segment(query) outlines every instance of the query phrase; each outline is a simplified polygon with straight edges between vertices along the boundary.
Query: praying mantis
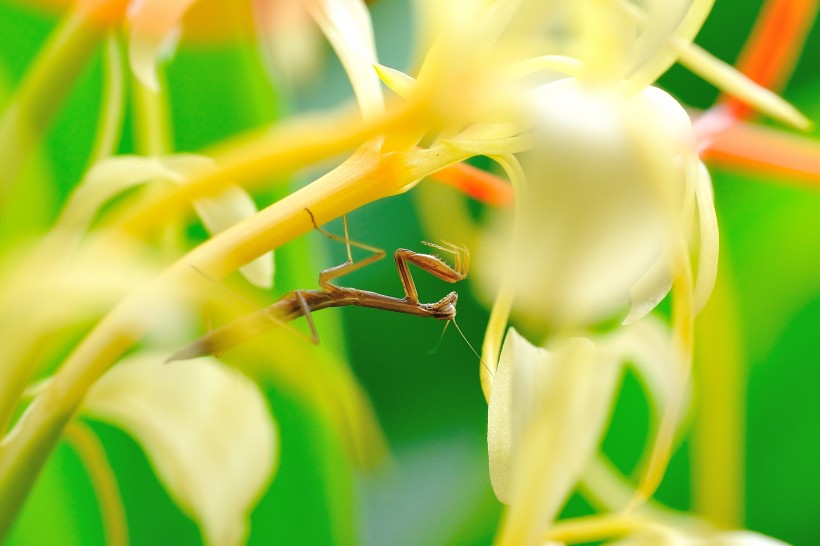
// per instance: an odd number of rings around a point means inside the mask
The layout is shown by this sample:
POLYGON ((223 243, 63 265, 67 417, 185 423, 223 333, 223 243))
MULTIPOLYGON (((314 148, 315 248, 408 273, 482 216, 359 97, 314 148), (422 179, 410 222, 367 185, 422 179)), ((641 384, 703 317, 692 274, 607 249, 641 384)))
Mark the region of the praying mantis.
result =
POLYGON ((347 246, 348 261, 320 272, 318 280, 320 290, 297 290, 287 293, 269 307, 250 313, 214 330, 171 355, 167 361, 185 360, 202 356, 221 353, 278 325, 304 316, 310 326, 313 343, 319 343, 318 334, 311 317, 312 312, 332 307, 359 306, 448 321, 455 320, 458 295, 454 290, 435 303, 421 303, 409 266, 413 264, 428 273, 446 282, 455 283, 466 278, 470 263, 470 253, 466 247, 444 242, 440 245, 422 241, 425 246, 454 255, 454 264, 453 268, 436 256, 400 248, 395 251, 394 258, 405 296, 398 298, 370 291, 339 286, 331 281, 385 258, 385 250, 349 240, 346 218, 344 224, 345 236, 341 237, 328 232, 318 226, 311 211, 305 208, 316 230, 333 240, 344 242, 347 246), (351 246, 374 253, 357 263, 352 260, 351 246))

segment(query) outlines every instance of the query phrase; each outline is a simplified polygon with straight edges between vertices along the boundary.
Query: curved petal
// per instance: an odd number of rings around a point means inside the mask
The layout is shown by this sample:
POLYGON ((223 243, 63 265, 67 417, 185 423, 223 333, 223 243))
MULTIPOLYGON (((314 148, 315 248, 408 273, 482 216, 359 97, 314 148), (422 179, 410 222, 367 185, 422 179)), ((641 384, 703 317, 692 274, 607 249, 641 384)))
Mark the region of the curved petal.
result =
MULTIPOLYGON (((238 186, 228 186, 217 195, 194 199, 194 206, 205 227, 211 235, 215 235, 256 214, 257 208, 251 196, 243 189, 238 186)), ((191 154, 180 154, 162 159, 162 163, 177 175, 173 180, 183 183, 197 172, 215 169, 215 162, 206 156, 191 154)), ((267 252, 240 268, 240 272, 251 284, 266 289, 273 288, 274 260, 273 252, 267 252)))
POLYGON ((502 348, 488 405, 488 444, 490 477, 493 489, 498 499, 509 504, 512 500, 511 488, 514 450, 516 434, 520 435, 522 426, 526 425, 527 417, 520 408, 533 405, 533 392, 523 390, 522 380, 516 381, 513 375, 524 376, 533 375, 537 367, 546 366, 550 356, 549 351, 533 346, 514 329, 510 328, 502 348), (514 408, 513 400, 516 395, 520 396, 514 408), (517 417, 513 410, 519 410, 521 414, 517 417), (517 383, 519 393, 514 392, 517 383))
POLYGON ((379 77, 374 67, 378 63, 370 15, 364 2, 360 0, 304 0, 305 6, 332 45, 347 73, 363 115, 367 118, 381 114, 383 110, 383 99, 379 77))
MULTIPOLYGON (((101 206, 117 195, 143 183, 162 179, 183 185, 194 173, 214 168, 214 161, 205 156, 190 154, 181 154, 160 159, 140 156, 120 156, 108 158, 99 162, 91 169, 72 195, 57 224, 58 229, 75 231, 78 236, 86 229, 101 206)), ((238 186, 228 186, 218 195, 196 199, 193 205, 209 233, 216 234, 257 213, 257 208, 250 195, 238 186)), ((267 289, 272 287, 274 274, 274 258, 272 252, 268 252, 240 268, 240 272, 250 282, 256 286, 267 289)))
POLYGON ((319 31, 307 11, 302 0, 255 0, 252 5, 262 58, 274 82, 281 82, 287 87, 294 87, 299 84, 307 82, 317 74, 321 67, 323 55, 323 45, 319 31))
POLYGON ((178 37, 180 22, 185 13, 197 0, 142 0, 129 3, 128 18, 130 24, 129 47, 128 52, 131 69, 139 81, 148 88, 156 91, 159 86, 156 71, 157 60, 165 50, 172 48, 178 37))
POLYGON ((700 311, 706 303, 714 287, 717 275, 719 250, 719 232, 713 197, 710 174, 701 162, 695 191, 698 213, 700 237, 699 253, 697 273, 694 295, 695 308, 696 312, 700 311))
POLYGON ((622 325, 629 325, 644 317, 656 307, 670 291, 672 284, 672 280, 668 265, 669 261, 665 254, 657 259, 649 270, 630 289, 630 295, 631 307, 628 316, 622 321, 622 325))
POLYGON ((681 379, 679 374, 680 366, 677 362, 681 356, 675 352, 669 328, 659 320, 652 317, 648 317, 618 331, 610 341, 612 349, 622 359, 628 361, 633 365, 646 388, 648 395, 657 415, 663 415, 672 395, 681 379))
POLYGON ((232 545, 241 543, 247 531, 247 515, 270 480, 276 463, 276 430, 265 401, 255 384, 238 372, 222 366, 213 359, 201 359, 194 363, 162 364, 165 355, 145 353, 125 360, 114 367, 89 390, 83 408, 86 413, 123 428, 143 446, 159 477, 180 506, 198 521, 207 544, 232 545))
POLYGON ((57 223, 57 229, 67 229, 81 231, 86 229, 101 206, 114 197, 138 185, 153 180, 174 178, 175 174, 155 159, 137 156, 117 156, 104 159, 96 163, 88 172, 72 194, 57 223))
POLYGON ((670 2, 652 2, 656 7, 649 12, 650 19, 645 22, 649 39, 649 50, 653 52, 635 71, 630 78, 630 83, 634 89, 640 89, 655 82, 676 61, 678 54, 677 50, 669 42, 674 39, 681 43, 691 43, 699 31, 712 9, 715 0, 677 0, 673 3, 678 6, 669 6, 670 2), (675 7, 683 12, 683 16, 678 21, 673 17, 669 17, 669 13, 676 13, 675 7), (671 35, 672 39, 666 37, 671 35))
POLYGON ((584 467, 596 450, 606 423, 620 368, 612 353, 585 338, 571 338, 558 341, 552 351, 535 348, 511 328, 502 353, 499 374, 504 376, 500 385, 498 376, 490 399, 492 434, 488 434, 493 463, 493 484, 511 506, 503 529, 501 542, 510 543, 534 544, 558 512, 578 480, 584 467))
POLYGON ((391 90, 400 97, 405 99, 409 97, 417 86, 417 82, 415 78, 403 72, 396 69, 379 64, 375 64, 374 68, 381 81, 391 90))

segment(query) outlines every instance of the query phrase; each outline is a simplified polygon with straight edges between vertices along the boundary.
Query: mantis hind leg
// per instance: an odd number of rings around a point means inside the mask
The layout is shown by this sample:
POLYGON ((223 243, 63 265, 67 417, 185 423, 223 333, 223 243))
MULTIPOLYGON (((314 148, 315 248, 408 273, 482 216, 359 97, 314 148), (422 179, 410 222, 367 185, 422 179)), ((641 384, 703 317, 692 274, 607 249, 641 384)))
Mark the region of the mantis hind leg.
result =
POLYGON ((348 229, 346 217, 344 217, 344 225, 345 235, 344 237, 337 235, 331 233, 318 226, 312 213, 309 209, 305 209, 309 215, 315 229, 330 239, 345 243, 347 248, 348 260, 344 263, 321 271, 319 275, 319 285, 324 291, 332 292, 338 287, 330 282, 333 280, 357 270, 375 262, 385 257, 385 252, 383 249, 352 240, 348 235, 348 229), (352 256, 351 247, 359 248, 373 253, 372 255, 358 262, 354 262, 352 256))

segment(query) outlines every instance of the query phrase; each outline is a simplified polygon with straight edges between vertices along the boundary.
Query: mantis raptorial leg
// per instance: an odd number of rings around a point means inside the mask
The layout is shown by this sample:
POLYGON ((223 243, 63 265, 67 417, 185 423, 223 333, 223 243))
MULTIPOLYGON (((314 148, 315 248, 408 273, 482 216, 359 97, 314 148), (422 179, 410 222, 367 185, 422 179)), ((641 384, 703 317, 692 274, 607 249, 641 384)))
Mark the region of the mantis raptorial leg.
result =
MULTIPOLYGON (((418 293, 409 269, 409 263, 414 265, 444 281, 455 283, 465 278, 470 264, 469 252, 466 248, 446 242, 441 245, 423 243, 430 247, 452 254, 455 262, 455 268, 450 266, 435 255, 418 253, 407 249, 397 249, 394 257, 405 294, 405 298, 397 298, 370 291, 338 286, 331 281, 357 270, 383 258, 386 253, 381 249, 332 234, 318 226, 312 213, 306 209, 316 230, 334 240, 344 242, 348 249, 348 261, 319 273, 319 290, 299 290, 285 294, 280 300, 268 307, 240 318, 208 334, 172 355, 168 360, 180 360, 222 352, 281 323, 305 316, 311 329, 314 342, 318 342, 318 333, 312 319, 311 312, 331 307, 354 306, 366 307, 443 320, 454 320, 456 313, 457 292, 452 292, 435 303, 420 303, 418 293), (372 255, 358 262, 353 262, 351 246, 371 251, 372 255)), ((345 220, 345 231, 347 236, 347 226, 345 220)))

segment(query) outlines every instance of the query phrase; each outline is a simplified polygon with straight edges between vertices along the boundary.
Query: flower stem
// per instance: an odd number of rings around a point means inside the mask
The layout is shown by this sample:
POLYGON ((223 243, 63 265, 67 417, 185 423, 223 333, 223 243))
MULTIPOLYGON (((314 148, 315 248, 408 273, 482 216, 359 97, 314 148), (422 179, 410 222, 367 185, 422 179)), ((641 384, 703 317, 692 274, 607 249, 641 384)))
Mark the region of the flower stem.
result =
POLYGON ((107 459, 101 442, 90 428, 86 424, 75 422, 66 428, 66 435, 67 439, 81 460, 88 474, 97 497, 104 524, 105 542, 108 546, 127 546, 129 542, 129 535, 125 513, 115 475, 107 459))
POLYGON ((169 122, 169 115, 167 91, 167 84, 161 70, 157 67, 158 77, 160 82, 158 90, 153 90, 147 87, 136 78, 132 78, 132 85, 134 112, 134 127, 136 148, 142 155, 161 156, 170 153, 173 149, 173 137, 169 122))
POLYGON ((124 116, 125 86, 125 73, 119 41, 114 33, 110 33, 105 47, 104 82, 101 112, 97 130, 95 143, 90 156, 89 166, 116 153, 121 133, 124 116))
POLYGON ((551 528, 543 539, 546 542, 552 541, 560 543, 580 543, 595 542, 623 536, 638 531, 651 529, 658 526, 644 517, 626 513, 616 514, 600 515, 581 517, 557 523, 551 528))
POLYGON ((388 114, 385 118, 370 123, 362 123, 358 115, 339 114, 318 118, 306 118, 290 123, 284 123, 276 128, 259 130, 242 136, 204 153, 214 159, 218 168, 191 179, 185 185, 177 186, 160 195, 153 195, 120 223, 125 232, 135 235, 148 231, 155 226, 157 217, 170 217, 190 207, 191 200, 201 196, 216 193, 234 183, 247 188, 263 181, 272 174, 282 179, 287 174, 305 166, 317 163, 354 148, 379 134, 400 126, 407 120, 418 114, 418 108, 411 106, 388 114))
POLYGON ((743 372, 740 334, 732 290, 731 273, 723 255, 717 284, 709 303, 699 316, 697 331, 696 372, 696 390, 698 402, 691 444, 693 503, 695 511, 717 526, 731 528, 742 527, 744 507, 744 413, 743 372))

